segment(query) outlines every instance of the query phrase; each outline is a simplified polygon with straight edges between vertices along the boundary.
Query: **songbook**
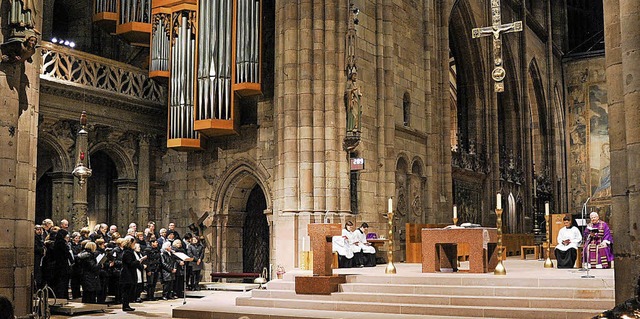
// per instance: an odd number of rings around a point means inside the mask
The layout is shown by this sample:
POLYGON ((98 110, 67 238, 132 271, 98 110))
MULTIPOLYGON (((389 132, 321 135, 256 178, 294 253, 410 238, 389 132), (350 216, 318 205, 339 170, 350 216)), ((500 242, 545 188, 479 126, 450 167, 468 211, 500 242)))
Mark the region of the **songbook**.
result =
POLYGON ((104 253, 100 254, 96 256, 96 260, 97 264, 105 264, 103 263, 107 260, 106 255, 107 254, 104 253))
POLYGON ((172 252, 173 254, 174 255, 180 259, 180 260, 185 261, 193 261, 193 258, 183 253, 179 252, 172 252))

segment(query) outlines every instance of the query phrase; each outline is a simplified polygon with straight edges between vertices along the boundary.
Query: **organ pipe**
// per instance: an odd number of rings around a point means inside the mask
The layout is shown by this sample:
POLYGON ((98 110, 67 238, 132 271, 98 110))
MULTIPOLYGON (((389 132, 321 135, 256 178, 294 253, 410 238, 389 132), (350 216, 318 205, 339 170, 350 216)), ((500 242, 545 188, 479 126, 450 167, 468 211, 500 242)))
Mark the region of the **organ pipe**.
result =
POLYGON ((193 100, 193 79, 195 44, 195 11, 185 10, 173 13, 171 34, 172 34, 170 53, 170 79, 169 83, 170 89, 169 105, 170 109, 169 130, 169 139, 199 139, 198 133, 194 131, 193 100))

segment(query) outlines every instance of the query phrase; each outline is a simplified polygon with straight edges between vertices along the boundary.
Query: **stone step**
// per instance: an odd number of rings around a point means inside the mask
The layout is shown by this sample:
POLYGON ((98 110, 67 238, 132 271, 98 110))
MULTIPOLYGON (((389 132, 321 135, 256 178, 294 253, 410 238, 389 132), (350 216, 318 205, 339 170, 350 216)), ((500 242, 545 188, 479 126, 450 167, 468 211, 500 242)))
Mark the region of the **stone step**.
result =
POLYGON ((614 287, 614 282, 613 278, 594 278, 590 279, 576 278, 528 278, 504 276, 496 276, 487 278, 486 276, 478 277, 462 275, 452 276, 384 276, 359 275, 347 275, 346 279, 347 283, 363 283, 393 285, 400 284, 418 284, 441 285, 480 286, 500 286, 523 287, 564 287, 593 288, 614 287))
MULTIPOLYGON (((254 318, 301 319, 299 318, 316 319, 333 319, 337 318, 346 319, 361 319, 365 318, 386 319, 448 319, 455 318, 450 316, 428 315, 418 315, 383 313, 375 313, 363 311, 350 311, 346 312, 306 309, 270 308, 243 306, 225 307, 218 307, 214 310, 203 310, 189 309, 184 306, 174 309, 172 314, 174 318, 181 318, 208 319, 212 318, 221 319, 236 319, 245 317, 254 318)), ((478 317, 464 317, 456 316, 455 319, 473 319, 478 317)))
POLYGON ((236 306, 265 307, 269 308, 308 309, 330 311, 340 311, 344 312, 364 310, 374 313, 385 313, 402 314, 458 317, 476 317, 532 319, 537 318, 559 319, 590 318, 600 313, 605 309, 573 309, 541 308, 535 309, 519 307, 499 306, 477 306, 471 307, 467 306, 447 305, 402 304, 386 303, 355 302, 349 301, 323 300, 318 299, 313 300, 280 299, 268 298, 242 297, 236 299, 236 306))
POLYGON ((448 296, 438 295, 426 295, 377 293, 351 293, 343 292, 330 295, 301 295, 289 290, 253 290, 251 296, 257 298, 267 298, 301 300, 308 299, 312 300, 335 301, 365 302, 374 303, 424 304, 435 305, 478 306, 488 306, 499 307, 506 306, 522 308, 557 308, 566 309, 568 304, 572 309, 608 309, 614 306, 614 299, 586 299, 556 298, 540 297, 534 298, 530 296, 525 297, 485 296, 474 296, 452 295, 448 296))
POLYGON ((506 287, 494 286, 490 287, 482 286, 421 285, 398 284, 381 286, 380 284, 360 283, 347 283, 340 285, 340 292, 346 292, 365 293, 373 291, 381 293, 425 295, 452 295, 475 296, 498 296, 527 297, 532 298, 536 297, 559 298, 592 299, 614 299, 614 292, 613 288, 574 288, 552 287, 506 287))

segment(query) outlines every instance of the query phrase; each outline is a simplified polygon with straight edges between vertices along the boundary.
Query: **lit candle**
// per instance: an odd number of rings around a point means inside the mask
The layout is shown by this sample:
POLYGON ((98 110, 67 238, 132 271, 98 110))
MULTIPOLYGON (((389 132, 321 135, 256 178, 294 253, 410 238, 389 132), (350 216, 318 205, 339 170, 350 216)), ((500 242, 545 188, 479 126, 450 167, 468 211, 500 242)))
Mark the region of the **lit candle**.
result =
POLYGON ((455 205, 453 205, 453 218, 457 218, 457 206, 455 205))
POLYGON ((502 210, 501 195, 500 193, 499 193, 497 193, 497 198, 496 209, 500 210, 501 208, 502 210))
POLYGON ((549 214, 550 209, 549 206, 549 202, 545 202, 545 215, 548 216, 549 214))
POLYGON ((391 213, 393 212, 392 198, 389 198, 388 201, 388 212, 391 213))

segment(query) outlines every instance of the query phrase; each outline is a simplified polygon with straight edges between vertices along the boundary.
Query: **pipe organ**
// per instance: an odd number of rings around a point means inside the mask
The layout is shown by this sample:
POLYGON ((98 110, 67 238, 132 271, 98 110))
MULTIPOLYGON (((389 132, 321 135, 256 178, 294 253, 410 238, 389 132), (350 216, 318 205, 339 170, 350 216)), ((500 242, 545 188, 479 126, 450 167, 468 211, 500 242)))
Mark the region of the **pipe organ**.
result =
POLYGON ((117 6, 117 0, 94 0, 93 11, 93 22, 101 28, 110 33, 115 32, 118 19, 117 6))
POLYGON ((194 80, 196 45, 196 5, 185 4, 172 7, 171 22, 171 31, 169 69, 169 122, 167 147, 181 150, 192 149, 201 149, 199 133, 194 130, 194 80))
POLYGON ((152 31, 151 36, 150 59, 149 76, 153 78, 168 78, 170 73, 169 70, 169 57, 171 33, 171 11, 169 8, 161 7, 152 9, 152 31))
POLYGON ((237 134, 238 129, 236 99, 261 93, 260 78, 261 36, 261 13, 260 0, 211 0, 198 2, 198 43, 195 97, 196 103, 196 114, 195 129, 205 135, 214 136, 237 134))
POLYGON ((118 23, 116 26, 115 34, 122 36, 133 45, 142 46, 148 46, 151 30, 151 0, 119 0, 117 3, 118 23))

